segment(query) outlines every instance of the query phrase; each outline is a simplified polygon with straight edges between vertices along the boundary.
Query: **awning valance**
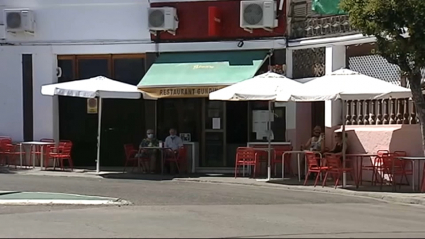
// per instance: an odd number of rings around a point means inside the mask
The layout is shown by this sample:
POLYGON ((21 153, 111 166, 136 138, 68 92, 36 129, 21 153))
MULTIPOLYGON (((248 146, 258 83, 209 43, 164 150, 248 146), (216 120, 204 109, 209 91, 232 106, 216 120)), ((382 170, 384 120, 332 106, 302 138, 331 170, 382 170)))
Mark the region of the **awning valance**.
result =
POLYGON ((159 56, 138 85, 138 88, 153 97, 166 98, 208 97, 209 93, 227 86, 253 77, 264 61, 268 51, 263 50, 257 51, 210 52, 174 53, 164 53, 159 56))

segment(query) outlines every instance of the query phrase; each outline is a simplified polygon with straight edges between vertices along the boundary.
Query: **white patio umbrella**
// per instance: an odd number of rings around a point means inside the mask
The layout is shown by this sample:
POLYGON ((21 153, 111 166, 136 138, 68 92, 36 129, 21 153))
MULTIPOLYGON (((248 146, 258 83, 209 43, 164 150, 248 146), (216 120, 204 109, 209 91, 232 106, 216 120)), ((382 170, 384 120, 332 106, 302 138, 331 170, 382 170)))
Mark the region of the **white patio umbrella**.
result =
MULTIPOLYGON (((292 91, 290 94, 290 101, 316 101, 335 100, 339 99, 346 100, 367 100, 385 97, 386 98, 407 98, 412 96, 409 89, 368 76, 346 69, 342 69, 332 72, 331 74, 320 77, 306 83, 296 91, 292 91)), ((287 100, 288 92, 283 92, 287 94, 279 95, 277 101, 283 101, 287 100)))
MULTIPOLYGON (((309 101, 342 100, 342 113, 343 153, 343 163, 345 167, 346 156, 345 152, 346 148, 345 129, 345 120, 344 120, 346 113, 345 100, 367 100, 389 98, 407 98, 412 96, 409 89, 393 84, 346 69, 341 69, 333 72, 331 74, 320 77, 304 84, 294 92, 290 93, 289 100, 292 101, 309 101)), ((277 97, 277 101, 288 101, 288 92, 285 92, 277 97)), ((344 187, 346 184, 346 175, 344 172, 343 183, 344 187)))
MULTIPOLYGON (((99 98, 98 125, 98 138, 96 168, 96 172, 100 173, 100 144, 101 128, 102 106, 102 99, 106 98, 125 99, 139 99, 141 96, 141 91, 137 89, 137 86, 132 85, 109 79, 103 76, 99 76, 88 79, 79 80, 42 86, 41 91, 42 95, 53 96, 58 95, 85 98, 99 98)), ((155 99, 148 96, 144 94, 144 98, 151 99, 155 99)))
MULTIPOLYGON (((272 72, 268 72, 254 77, 213 92, 209 96, 210 100, 239 101, 262 101, 264 100, 269 101, 268 107, 269 113, 267 131, 268 129, 268 161, 267 182, 271 179, 271 103, 276 100, 276 97, 280 94, 283 96, 287 92, 294 90, 302 84, 293 80, 272 72)), ((289 99, 290 94, 286 94, 288 99, 289 99)))

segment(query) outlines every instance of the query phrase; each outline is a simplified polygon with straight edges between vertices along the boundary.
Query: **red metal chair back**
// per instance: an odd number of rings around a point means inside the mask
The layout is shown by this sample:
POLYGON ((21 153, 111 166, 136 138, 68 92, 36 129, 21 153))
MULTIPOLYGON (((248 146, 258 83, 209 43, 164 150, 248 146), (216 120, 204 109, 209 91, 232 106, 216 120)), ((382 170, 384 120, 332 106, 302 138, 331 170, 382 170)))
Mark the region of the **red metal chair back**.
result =
POLYGON ((317 159, 316 154, 313 152, 307 151, 305 154, 306 159, 308 167, 309 168, 314 167, 318 167, 320 166, 317 159))
POLYGON ((178 158, 180 162, 185 162, 187 158, 187 151, 186 147, 180 147, 178 151, 178 158))
POLYGON ((407 161, 405 160, 398 159, 397 157, 403 157, 407 156, 407 153, 404 151, 395 151, 395 152, 391 154, 392 158, 393 161, 394 159, 394 166, 396 167, 403 168, 404 170, 407 161))
MULTIPOLYGON (((285 152, 292 151, 293 147, 291 146, 282 146, 278 147, 274 147, 274 153, 275 159, 276 161, 280 161, 282 160, 282 156, 285 152)), ((290 154, 286 154, 285 156, 285 160, 287 160, 291 157, 290 154)))
MULTIPOLYGON (((387 170, 391 170, 392 168, 394 157, 394 155, 390 153, 385 153, 383 154, 382 154, 381 158, 382 160, 382 164, 383 168, 387 170)), ((394 161, 394 166, 396 166, 396 161, 394 161)), ((399 161, 401 160, 396 160, 399 161)))
POLYGON ((247 162, 251 161, 255 161, 255 151, 253 148, 245 147, 239 147, 238 149, 237 147, 236 160, 237 161, 243 161, 247 162))
POLYGON ((378 150, 377 153, 378 156, 381 156, 385 154, 389 154, 390 152, 387 150, 378 150))
POLYGON ((12 145, 12 140, 9 138, 4 138, 0 139, 0 151, 2 151, 2 152, 10 150, 10 145, 12 145))
POLYGON ((124 146, 125 156, 126 154, 126 159, 129 159, 135 156, 134 152, 136 151, 137 153, 136 149, 135 149, 133 144, 125 144, 124 146))
POLYGON ((340 158, 334 155, 326 155, 326 162, 327 166, 333 170, 336 169, 340 169, 342 167, 340 158))

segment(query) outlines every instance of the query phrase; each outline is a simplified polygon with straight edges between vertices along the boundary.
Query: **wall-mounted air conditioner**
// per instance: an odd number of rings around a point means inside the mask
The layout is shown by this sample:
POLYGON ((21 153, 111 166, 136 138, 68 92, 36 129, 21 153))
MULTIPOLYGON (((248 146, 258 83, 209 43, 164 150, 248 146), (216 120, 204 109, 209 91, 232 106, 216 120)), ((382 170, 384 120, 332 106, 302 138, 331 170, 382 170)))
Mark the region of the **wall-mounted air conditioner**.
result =
POLYGON ((276 10, 277 6, 275 1, 252 1, 240 1, 240 27, 248 31, 252 32, 252 29, 265 29, 270 31, 278 25, 278 22, 276 18, 276 10))
POLYGON ((34 33, 35 27, 35 21, 34 14, 31 10, 25 9, 5 9, 3 14, 4 20, 4 24, 7 32, 17 33, 19 32, 34 33))
POLYGON ((165 31, 169 32, 174 35, 178 27, 178 21, 177 12, 175 8, 171 7, 157 7, 155 8, 149 8, 148 11, 148 21, 149 29, 152 34, 156 35, 156 32, 161 31, 165 31))

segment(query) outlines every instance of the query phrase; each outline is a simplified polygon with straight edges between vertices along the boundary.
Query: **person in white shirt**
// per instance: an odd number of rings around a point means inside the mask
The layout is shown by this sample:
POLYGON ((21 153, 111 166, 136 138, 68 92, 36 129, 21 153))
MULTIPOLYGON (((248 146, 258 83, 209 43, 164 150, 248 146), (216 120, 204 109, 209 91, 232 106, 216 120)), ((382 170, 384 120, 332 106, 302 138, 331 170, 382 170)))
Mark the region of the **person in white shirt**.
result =
POLYGON ((175 134, 177 133, 175 129, 174 130, 173 128, 169 130, 170 135, 165 139, 164 146, 167 148, 171 148, 177 155, 179 148, 183 147, 183 143, 182 139, 178 136, 175 134))

